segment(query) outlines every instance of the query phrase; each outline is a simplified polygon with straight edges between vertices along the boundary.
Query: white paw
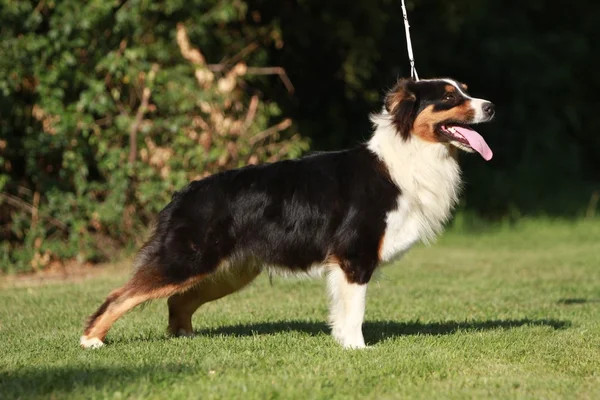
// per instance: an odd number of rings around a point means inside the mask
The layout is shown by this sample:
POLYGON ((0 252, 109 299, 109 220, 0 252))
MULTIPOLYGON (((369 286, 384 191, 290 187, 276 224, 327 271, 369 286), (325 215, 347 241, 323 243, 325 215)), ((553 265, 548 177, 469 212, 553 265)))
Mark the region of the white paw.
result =
POLYGON ((96 349, 101 347, 105 345, 104 344, 99 338, 89 338, 86 336, 81 336, 80 341, 80 345, 82 348, 89 349, 96 349))
POLYGON ((335 340, 342 345, 343 348, 348 349, 361 349, 366 347, 362 334, 347 335, 349 334, 340 330, 332 329, 332 335, 335 340))
POLYGON ((336 341, 341 344, 345 343, 344 342, 344 334, 343 329, 337 328, 334 327, 331 332, 331 334, 336 341))
POLYGON ((194 337, 194 333, 186 330, 184 329, 179 329, 176 336, 179 337, 183 337, 190 338, 194 337))
POLYGON ((360 340, 352 340, 343 342, 342 345, 345 349, 362 349, 366 348, 366 346, 364 342, 364 339, 360 338, 360 340))

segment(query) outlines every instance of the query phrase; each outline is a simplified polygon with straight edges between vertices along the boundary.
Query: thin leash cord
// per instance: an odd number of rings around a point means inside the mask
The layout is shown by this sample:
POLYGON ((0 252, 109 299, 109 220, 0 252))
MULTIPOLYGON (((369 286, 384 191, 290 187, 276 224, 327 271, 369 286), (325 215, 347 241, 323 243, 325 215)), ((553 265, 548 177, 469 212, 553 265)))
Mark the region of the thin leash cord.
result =
POLYGON ((410 26, 408 21, 407 12, 404 0, 402 0, 402 9, 405 28, 405 33, 407 45, 408 56, 411 68, 411 77, 417 81, 420 81, 416 70, 410 34, 410 26))

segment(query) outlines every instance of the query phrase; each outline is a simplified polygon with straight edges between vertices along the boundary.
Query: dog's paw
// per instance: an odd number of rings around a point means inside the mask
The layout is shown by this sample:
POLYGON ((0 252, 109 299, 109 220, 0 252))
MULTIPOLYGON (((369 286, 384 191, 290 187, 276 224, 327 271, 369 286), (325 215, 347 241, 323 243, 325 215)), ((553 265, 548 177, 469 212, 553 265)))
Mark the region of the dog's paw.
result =
POLYGON ((184 329, 178 329, 175 335, 177 337, 191 338, 195 336, 193 331, 188 331, 184 329))
POLYGON ((346 349, 363 349, 367 348, 367 347, 364 342, 364 340, 358 340, 356 341, 348 341, 344 343, 342 343, 342 346, 346 349))
POLYGON ((361 335, 354 335, 354 337, 346 335, 342 332, 333 330, 332 335, 335 341, 339 343, 343 348, 348 349, 363 349, 367 347, 365 344, 364 339, 361 335))
POLYGON ((99 338, 89 338, 86 336, 81 336, 80 341, 80 346, 85 349, 96 349, 101 347, 105 345, 104 344, 99 338))
POLYGON ((331 334, 334 340, 340 344, 343 345, 344 343, 344 333, 342 329, 339 329, 333 328, 331 332, 331 334))

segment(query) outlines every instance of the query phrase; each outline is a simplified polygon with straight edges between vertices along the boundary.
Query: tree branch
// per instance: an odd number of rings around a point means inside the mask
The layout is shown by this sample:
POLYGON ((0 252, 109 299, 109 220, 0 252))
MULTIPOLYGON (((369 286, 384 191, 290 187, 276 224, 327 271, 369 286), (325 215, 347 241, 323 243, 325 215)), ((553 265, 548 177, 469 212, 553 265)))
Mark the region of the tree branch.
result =
POLYGON ((36 7, 35 6, 34 12, 36 12, 40 13, 44 7, 45 5, 46 0, 41 0, 36 7))
POLYGON ((288 128, 292 125, 291 119, 286 119, 279 123, 253 136, 249 141, 250 145, 253 145, 263 140, 272 135, 288 128))
POLYGON ((112 14, 114 15, 129 1, 127 0, 121 0, 119 3, 112 8, 112 14))
MULTIPOLYGON (((37 209, 32 205, 26 202, 18 197, 12 195, 5 192, 0 192, 0 198, 4 199, 6 202, 14 207, 19 208, 28 212, 32 214, 32 217, 35 213, 37 219, 37 209)), ((55 218, 48 216, 41 216, 56 227, 64 231, 68 231, 68 227, 65 223, 55 218)))
MULTIPOLYGON (((284 84, 289 93, 293 93, 295 89, 284 68, 280 67, 247 67, 245 74, 248 75, 278 75, 284 84)), ((223 64, 210 64, 206 67, 212 72, 221 72, 227 68, 227 65, 223 64)))
MULTIPOLYGON (((151 89, 147 83, 143 89, 141 103, 136 113, 134 121, 130 127, 129 142, 130 150, 128 160, 129 164, 133 164, 135 162, 137 154, 137 134, 141 125, 143 118, 148 107, 151 94, 151 89)), ((155 73, 158 71, 158 65, 154 64, 149 72, 147 81, 151 83, 154 78, 155 73)))
POLYGON ((241 50, 236 54, 230 58, 224 60, 219 63, 221 65, 233 65, 244 58, 258 48, 258 44, 255 42, 251 42, 251 43, 241 50))
POLYGON ((257 95, 253 95, 250 101, 247 114, 244 123, 243 127, 243 131, 244 131, 250 126, 253 121, 255 117, 258 106, 259 100, 257 95))

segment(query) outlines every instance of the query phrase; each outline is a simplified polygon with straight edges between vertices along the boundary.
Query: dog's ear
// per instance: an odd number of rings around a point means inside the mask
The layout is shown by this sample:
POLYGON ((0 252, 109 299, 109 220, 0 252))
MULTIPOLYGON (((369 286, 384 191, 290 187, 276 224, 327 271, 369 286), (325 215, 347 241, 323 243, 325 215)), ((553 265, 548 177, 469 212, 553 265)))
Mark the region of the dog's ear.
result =
POLYGON ((396 84, 388 93, 385 98, 385 108, 401 136, 405 139, 409 138, 418 109, 418 103, 415 80, 409 79, 401 79, 396 84))

